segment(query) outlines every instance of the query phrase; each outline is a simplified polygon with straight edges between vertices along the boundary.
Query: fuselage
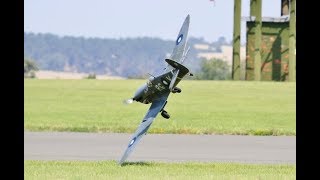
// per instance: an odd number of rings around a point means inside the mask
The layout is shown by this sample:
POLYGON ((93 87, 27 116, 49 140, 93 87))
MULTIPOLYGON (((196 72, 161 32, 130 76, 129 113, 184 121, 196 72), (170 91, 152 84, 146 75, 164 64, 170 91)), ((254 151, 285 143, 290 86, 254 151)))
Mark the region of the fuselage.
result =
MULTIPOLYGON (((171 92, 175 92, 175 87, 188 72, 189 74, 189 69, 184 66, 183 63, 188 52, 189 48, 185 51, 189 26, 190 16, 188 15, 185 20, 179 32, 178 36, 176 40, 175 45, 170 57, 164 60, 168 63, 167 69, 166 67, 164 71, 161 75, 154 77, 150 77, 149 80, 136 91, 132 100, 134 100, 146 104, 152 103, 156 99, 157 99, 163 95, 171 92), (171 83, 172 80, 172 85, 171 83)), ((180 91, 181 93, 181 88, 180 91)))
MULTIPOLYGON (((171 69, 161 75, 160 75, 156 77, 150 77, 148 81, 144 84, 136 91, 134 95, 133 100, 146 104, 152 103, 153 101, 162 95, 166 93, 170 92, 169 86, 171 82, 173 75, 176 70, 177 69, 171 69)), ((186 74, 184 73, 179 73, 174 85, 174 87, 177 85, 186 74)))

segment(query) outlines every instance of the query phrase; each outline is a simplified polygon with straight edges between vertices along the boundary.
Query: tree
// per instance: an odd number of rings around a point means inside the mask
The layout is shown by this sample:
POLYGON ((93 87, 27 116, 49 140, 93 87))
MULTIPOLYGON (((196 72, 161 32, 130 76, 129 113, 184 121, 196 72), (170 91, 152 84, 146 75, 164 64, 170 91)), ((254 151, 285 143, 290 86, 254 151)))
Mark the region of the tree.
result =
MULTIPOLYGON (((175 41, 171 40, 164 40, 157 38, 142 37, 140 38, 127 38, 113 39, 89 38, 65 36, 61 37, 52 34, 32 33, 24 33, 24 53, 25 57, 32 57, 41 70, 62 71, 66 71, 66 67, 78 72, 85 73, 95 72, 96 75, 103 74, 129 77, 138 76, 143 76, 146 72, 146 68, 150 74, 151 73, 161 70, 166 64, 164 60, 168 55, 170 55, 175 44, 175 41)), ((200 68, 200 64, 197 55, 198 51, 193 46, 193 41, 202 44, 208 44, 202 39, 190 38, 188 42, 190 46, 190 50, 186 64, 194 72, 200 68)))
POLYGON ((231 79, 231 72, 230 67, 227 63, 227 62, 220 59, 219 59, 213 58, 215 59, 205 60, 207 59, 202 59, 201 64, 201 68, 200 73, 196 75, 196 79, 213 80, 227 80, 231 79))
POLYGON ((35 71, 38 71, 39 69, 35 62, 33 60, 27 59, 25 57, 24 62, 24 77, 28 77, 33 78, 35 77, 35 71))
POLYGON ((221 45, 224 45, 228 44, 225 37, 221 36, 218 38, 218 43, 221 47, 221 45))

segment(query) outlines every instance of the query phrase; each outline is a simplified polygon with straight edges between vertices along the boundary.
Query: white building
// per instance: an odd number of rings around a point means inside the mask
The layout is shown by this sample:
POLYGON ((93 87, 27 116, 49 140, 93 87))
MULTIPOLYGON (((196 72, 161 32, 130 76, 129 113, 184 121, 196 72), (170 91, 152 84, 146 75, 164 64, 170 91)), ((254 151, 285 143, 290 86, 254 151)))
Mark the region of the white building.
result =
MULTIPOLYGON (((200 58, 204 58, 210 60, 208 59, 216 58, 221 59, 225 61, 230 65, 232 65, 232 57, 233 47, 231 46, 221 46, 221 48, 222 52, 206 52, 198 53, 197 57, 198 56, 200 58)), ((240 59, 241 61, 245 61, 246 55, 246 50, 245 46, 241 46, 240 49, 240 59)), ((199 50, 204 50, 204 48, 207 46, 202 46, 196 45, 193 47, 199 50)), ((209 50, 209 45, 208 47, 206 50, 209 50)))

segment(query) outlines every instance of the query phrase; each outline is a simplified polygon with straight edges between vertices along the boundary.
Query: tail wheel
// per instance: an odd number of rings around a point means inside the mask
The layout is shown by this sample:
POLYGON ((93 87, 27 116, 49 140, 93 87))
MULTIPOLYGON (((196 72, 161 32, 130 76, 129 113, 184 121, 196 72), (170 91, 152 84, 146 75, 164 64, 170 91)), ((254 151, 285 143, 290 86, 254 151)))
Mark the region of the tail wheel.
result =
POLYGON ((169 119, 170 117, 170 116, 164 109, 161 113, 161 114, 165 119, 169 119))

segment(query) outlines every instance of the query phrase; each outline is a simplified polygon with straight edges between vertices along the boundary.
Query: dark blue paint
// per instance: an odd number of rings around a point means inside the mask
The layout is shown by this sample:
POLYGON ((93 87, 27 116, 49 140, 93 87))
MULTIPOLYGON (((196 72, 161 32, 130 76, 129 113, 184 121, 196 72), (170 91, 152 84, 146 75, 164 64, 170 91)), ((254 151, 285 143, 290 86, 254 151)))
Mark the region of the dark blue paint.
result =
POLYGON ((136 136, 134 139, 130 141, 130 143, 128 147, 131 147, 134 143, 136 139, 136 136), (131 142, 132 142, 132 143, 131 144, 131 142))
POLYGON ((181 42, 183 38, 183 34, 180 34, 177 39, 176 41, 176 45, 177 45, 181 42))

